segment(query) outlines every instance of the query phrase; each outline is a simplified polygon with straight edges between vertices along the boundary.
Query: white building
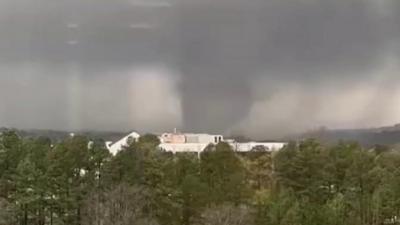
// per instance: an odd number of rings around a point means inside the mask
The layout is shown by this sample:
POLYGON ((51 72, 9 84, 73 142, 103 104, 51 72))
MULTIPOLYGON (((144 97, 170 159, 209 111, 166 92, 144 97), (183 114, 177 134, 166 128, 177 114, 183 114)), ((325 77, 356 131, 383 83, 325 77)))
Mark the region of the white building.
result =
POLYGON ((286 144, 287 143, 281 142, 253 142, 241 143, 233 142, 235 143, 230 143, 231 146, 234 151, 241 152, 248 152, 252 150, 256 147, 260 146, 264 147, 267 151, 277 151, 282 149, 286 144))
POLYGON ((222 135, 198 134, 190 133, 189 133, 185 134, 184 134, 186 138, 186 143, 204 143, 211 144, 209 143, 216 144, 224 141, 224 140, 222 135))
POLYGON ((224 140, 222 135, 203 134, 189 133, 181 133, 175 132, 173 133, 165 133, 160 136, 160 139, 161 143, 173 143, 177 144, 188 143, 200 143, 205 144, 203 143, 209 144, 211 143, 216 144, 220 142, 223 142, 224 140))
POLYGON ((210 144, 217 144, 223 141, 223 136, 221 135, 202 134, 188 133, 179 133, 175 131, 174 133, 165 133, 160 136, 160 141, 161 143, 159 147, 164 150, 175 153, 182 152, 192 152, 199 153, 205 150, 206 147, 210 144))
POLYGON ((139 141, 137 140, 141 137, 140 136, 139 134, 135 132, 131 132, 131 133, 127 135, 121 139, 113 143, 111 142, 106 142, 106 145, 111 154, 115 155, 125 147, 129 145, 132 142, 139 141))
MULTIPOLYGON (((255 147, 260 146, 264 147, 267 151, 277 151, 283 148, 287 144, 282 142, 255 142, 239 143, 232 139, 223 140, 225 138, 221 135, 204 134, 188 133, 181 133, 176 132, 172 133, 164 133, 159 136, 160 142, 159 148, 172 153, 187 152, 200 153, 204 151, 208 145, 213 144, 217 144, 221 142, 225 142, 229 144, 234 151, 241 152, 248 152, 254 149, 255 147)), ((140 136, 137 132, 133 132, 113 144, 107 142, 107 147, 114 156, 116 154, 131 142, 129 140, 137 141, 140 136)))
POLYGON ((178 143, 180 144, 172 143, 161 143, 159 146, 160 148, 166 151, 174 153, 187 152, 200 153, 205 150, 205 148, 210 144, 208 143, 178 143))

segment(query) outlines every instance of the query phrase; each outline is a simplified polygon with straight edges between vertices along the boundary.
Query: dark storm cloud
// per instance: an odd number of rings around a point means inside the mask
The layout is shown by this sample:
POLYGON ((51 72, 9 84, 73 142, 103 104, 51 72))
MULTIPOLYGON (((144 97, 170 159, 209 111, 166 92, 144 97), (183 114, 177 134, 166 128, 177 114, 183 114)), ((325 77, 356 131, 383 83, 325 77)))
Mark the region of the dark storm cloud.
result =
POLYGON ((369 1, 363 0, 302 0, 279 0, 260 1, 256 0, 216 1, 202 1, 190 0, 182 2, 179 12, 181 16, 179 26, 181 49, 181 65, 183 77, 182 90, 183 108, 186 128, 203 129, 213 127, 217 129, 225 128, 246 116, 249 111, 255 96, 251 95, 251 82, 260 78, 268 78, 263 88, 272 89, 277 83, 288 82, 298 82, 302 85, 309 83, 317 84, 328 79, 358 81, 370 78, 368 72, 381 63, 382 57, 386 52, 388 38, 385 34, 396 27, 395 24, 388 25, 369 1))
POLYGON ((168 21, 165 17, 170 14, 170 3, 162 1, 109 0, 63 0, 59 1, 41 0, 36 1, 24 0, 17 1, 1 0, 0 5, 0 79, 1 83, 0 98, 2 105, 0 112, 0 125, 30 128, 126 130, 135 129, 147 131, 172 127, 179 122, 179 118, 167 106, 175 101, 172 97, 175 91, 171 89, 173 84, 170 80, 175 79, 168 69, 161 69, 169 60, 168 51, 170 38, 168 21), (158 118, 150 120, 140 115, 141 113, 158 118), (149 85, 139 93, 134 90, 149 85))
POLYGON ((396 73, 400 48, 400 2, 395 0, 183 0, 179 1, 93 0, 37 0, 0 0, 0 48, 1 96, 0 123, 19 127, 62 128, 128 129, 157 130, 178 127, 193 131, 225 132, 239 130, 255 136, 269 135, 276 136, 295 130, 320 125, 342 126, 348 124, 356 126, 395 122, 397 109, 388 107, 392 102, 384 100, 396 95, 386 91, 397 87, 399 79, 396 73), (335 118, 331 113, 337 107, 346 108, 344 103, 353 103, 349 110, 343 110, 335 118), (378 105, 385 113, 369 108, 370 104, 378 105), (19 93, 16 97, 8 94, 16 89, 19 93), (331 106, 324 104, 328 101, 332 102, 331 106))
POLYGON ((133 4, 137 1, 119 0, 114 1, 98 0, 70 0, 55 1, 41 0, 33 2, 25 0, 19 1, 3 0, 2 14, 0 21, 2 37, 0 44, 2 51, 0 58, 4 61, 16 60, 23 61, 35 61, 55 63, 64 63, 69 60, 83 64, 106 64, 110 66, 116 66, 138 62, 146 62, 160 59, 165 52, 159 43, 168 32, 161 29, 168 29, 163 23, 163 15, 168 15, 156 7, 147 7, 147 5, 133 4))

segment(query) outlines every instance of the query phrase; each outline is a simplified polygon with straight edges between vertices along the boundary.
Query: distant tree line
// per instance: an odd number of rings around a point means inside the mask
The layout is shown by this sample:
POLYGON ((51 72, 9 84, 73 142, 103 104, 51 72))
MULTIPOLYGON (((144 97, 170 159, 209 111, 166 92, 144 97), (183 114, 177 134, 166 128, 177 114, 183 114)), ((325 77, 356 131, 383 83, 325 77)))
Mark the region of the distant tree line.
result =
POLYGON ((397 224, 400 220, 400 153, 381 146, 371 150, 362 149, 357 143, 342 142, 332 146, 324 146, 313 140, 306 140, 299 143, 290 143, 281 151, 272 153, 259 146, 247 153, 235 153, 226 142, 210 146, 200 155, 187 153, 175 154, 158 150, 159 139, 152 135, 145 135, 115 156, 110 155, 103 142, 99 140, 89 144, 88 138, 81 136, 70 137, 58 143, 52 143, 48 138, 23 139, 14 132, 5 131, 0 136, 0 225, 11 225, 281 225, 368 225, 397 224))

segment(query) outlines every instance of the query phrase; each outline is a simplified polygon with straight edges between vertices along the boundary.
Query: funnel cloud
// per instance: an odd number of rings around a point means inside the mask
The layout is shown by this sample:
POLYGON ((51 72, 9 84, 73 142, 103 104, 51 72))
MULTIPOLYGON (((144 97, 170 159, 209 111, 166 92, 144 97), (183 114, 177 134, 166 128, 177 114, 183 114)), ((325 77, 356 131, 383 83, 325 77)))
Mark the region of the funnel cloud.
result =
POLYGON ((279 138, 288 134, 318 127, 348 128, 389 125, 400 122, 400 65, 400 2, 395 0, 159 0, 136 1, 128 0, 62 0, 58 1, 0 0, 0 103, 0 126, 28 128, 75 130, 79 129, 158 131, 176 128, 196 132, 215 132, 227 134, 242 134, 257 138, 279 138))

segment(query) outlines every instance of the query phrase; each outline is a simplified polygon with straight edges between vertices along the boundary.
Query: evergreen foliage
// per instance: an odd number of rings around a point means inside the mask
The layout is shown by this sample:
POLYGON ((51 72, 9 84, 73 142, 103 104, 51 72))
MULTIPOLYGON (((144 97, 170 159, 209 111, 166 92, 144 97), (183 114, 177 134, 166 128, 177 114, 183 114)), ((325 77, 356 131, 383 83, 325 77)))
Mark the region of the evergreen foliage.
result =
POLYGON ((400 153, 386 146, 377 146, 373 149, 364 149, 355 143, 341 142, 333 146, 324 146, 314 140, 290 143, 281 151, 272 153, 261 147, 255 147, 252 152, 238 154, 226 143, 211 145, 200 155, 188 153, 171 154, 158 149, 159 140, 153 135, 144 135, 138 142, 133 142, 114 157, 110 154, 101 140, 91 140, 82 136, 70 137, 54 144, 48 138, 21 138, 15 132, 7 131, 0 134, 0 225, 11 225, 157 225, 329 225, 367 225, 398 224, 400 220, 400 153))

